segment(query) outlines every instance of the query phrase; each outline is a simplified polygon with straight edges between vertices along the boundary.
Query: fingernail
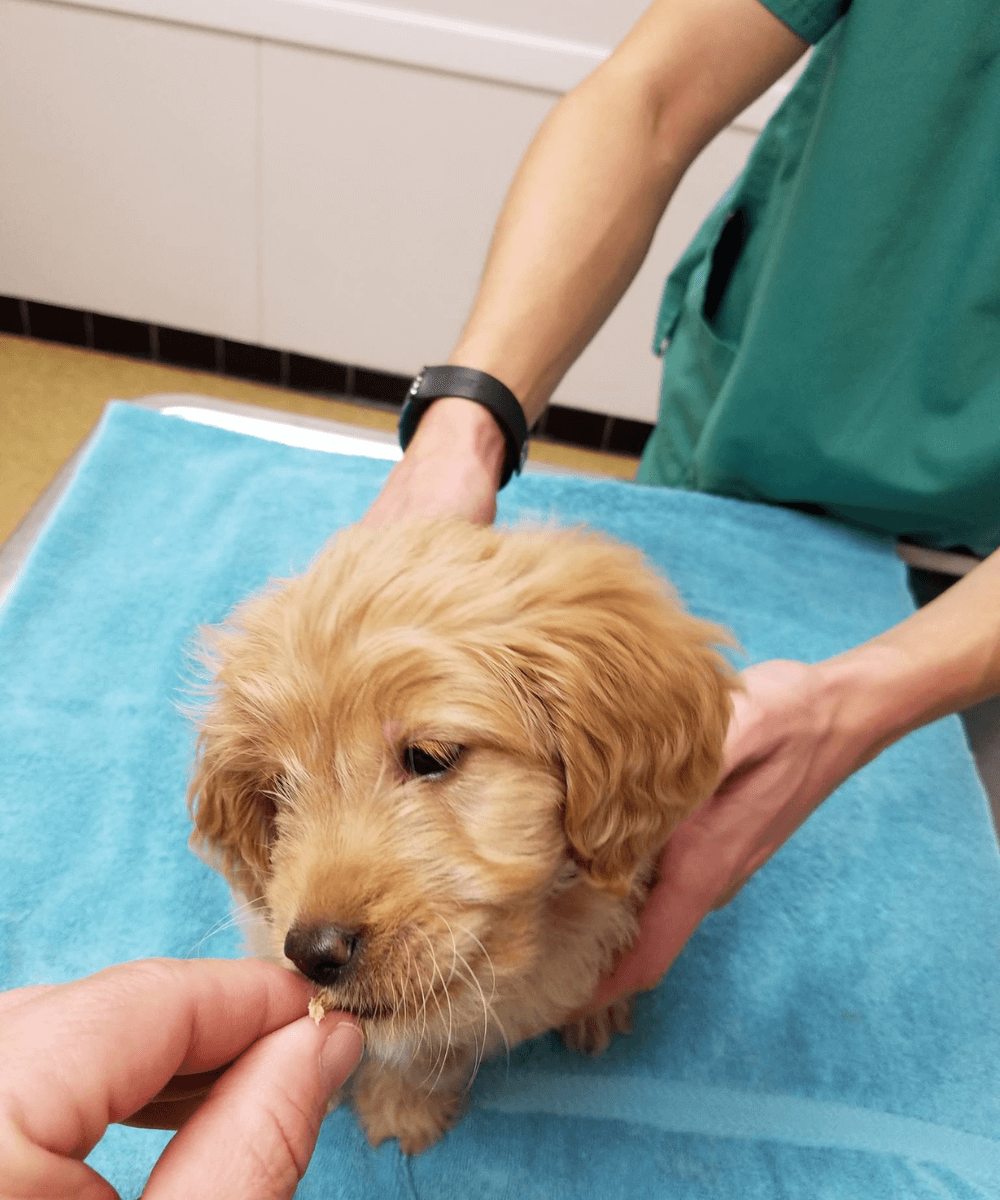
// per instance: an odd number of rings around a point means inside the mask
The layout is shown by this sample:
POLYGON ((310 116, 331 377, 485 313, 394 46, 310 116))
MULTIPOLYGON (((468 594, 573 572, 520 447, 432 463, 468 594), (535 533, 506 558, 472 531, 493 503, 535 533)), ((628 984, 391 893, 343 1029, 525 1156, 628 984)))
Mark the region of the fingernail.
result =
POLYGON ((360 1026, 351 1021, 342 1021, 335 1025, 324 1041, 320 1054, 320 1071, 325 1085, 332 1091, 341 1086, 358 1065, 364 1046, 364 1038, 360 1026))

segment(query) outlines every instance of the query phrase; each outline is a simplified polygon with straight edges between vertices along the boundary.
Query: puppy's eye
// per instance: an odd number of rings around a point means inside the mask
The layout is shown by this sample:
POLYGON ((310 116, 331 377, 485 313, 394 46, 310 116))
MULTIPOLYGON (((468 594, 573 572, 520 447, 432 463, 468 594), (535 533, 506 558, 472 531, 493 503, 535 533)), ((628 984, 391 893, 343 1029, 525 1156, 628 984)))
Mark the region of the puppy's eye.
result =
POLYGON ((403 764, 408 774, 419 777, 432 778, 441 776, 456 764, 462 752, 462 747, 448 744, 427 742, 407 745, 403 752, 403 764))

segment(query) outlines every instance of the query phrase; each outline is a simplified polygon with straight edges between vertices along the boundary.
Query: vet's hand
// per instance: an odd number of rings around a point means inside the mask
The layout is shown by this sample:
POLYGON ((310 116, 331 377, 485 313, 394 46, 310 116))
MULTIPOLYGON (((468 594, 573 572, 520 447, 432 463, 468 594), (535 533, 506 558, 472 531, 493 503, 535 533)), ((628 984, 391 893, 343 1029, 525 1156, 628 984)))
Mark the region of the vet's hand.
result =
POLYGON ((775 660, 749 668, 741 677, 745 690, 734 695, 734 715, 727 735, 722 782, 711 799, 676 829, 666 847, 661 867, 661 881, 651 893, 641 921, 639 940, 610 978, 600 985, 593 1007, 601 1007, 621 995, 650 989, 660 981, 708 911, 727 904, 748 880, 843 781, 877 752, 856 722, 843 720, 845 695, 830 664, 809 665, 775 660))
POLYGON ((456 516, 477 524, 490 525, 496 516, 496 495, 506 450, 504 439, 494 418, 483 406, 461 399, 443 398, 431 405, 423 416, 404 457, 393 469, 380 494, 362 520, 362 524, 383 525, 413 517, 456 516))
POLYGON ((304 1013, 312 990, 305 981, 274 965, 252 960, 151 960, 115 967, 67 985, 21 989, 0 995, 0 1186, 4 1195, 115 1200, 116 1192, 82 1161, 113 1121, 172 1128, 184 1124, 152 1170, 144 1199, 210 1197, 214 1200, 276 1200, 291 1197, 308 1164, 328 1099, 357 1065, 362 1035, 349 1017, 332 1013, 318 1026, 304 1013))

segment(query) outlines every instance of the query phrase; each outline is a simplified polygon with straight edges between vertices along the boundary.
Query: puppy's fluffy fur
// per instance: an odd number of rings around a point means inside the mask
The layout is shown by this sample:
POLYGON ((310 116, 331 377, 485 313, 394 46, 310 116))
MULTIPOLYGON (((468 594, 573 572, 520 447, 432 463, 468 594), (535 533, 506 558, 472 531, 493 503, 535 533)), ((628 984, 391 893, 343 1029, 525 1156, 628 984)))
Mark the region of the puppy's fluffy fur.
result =
POLYGON ((727 639, 721 630, 686 614, 636 551, 581 531, 480 529, 442 520, 374 531, 354 527, 337 535, 306 573, 243 603, 223 627, 206 635, 215 679, 212 705, 203 715, 191 794, 196 846, 220 868, 254 913, 271 954, 290 959, 321 985, 324 1005, 356 1013, 366 1034, 367 1058, 352 1082, 352 1102, 373 1145, 394 1136, 408 1153, 424 1149, 455 1121, 473 1072, 484 1054, 560 1026, 567 1044, 593 1053, 604 1049, 612 1031, 628 1028, 628 1005, 566 1024, 637 933, 637 915, 654 875, 658 852, 676 824, 706 798, 718 779, 732 673, 713 645, 727 639))

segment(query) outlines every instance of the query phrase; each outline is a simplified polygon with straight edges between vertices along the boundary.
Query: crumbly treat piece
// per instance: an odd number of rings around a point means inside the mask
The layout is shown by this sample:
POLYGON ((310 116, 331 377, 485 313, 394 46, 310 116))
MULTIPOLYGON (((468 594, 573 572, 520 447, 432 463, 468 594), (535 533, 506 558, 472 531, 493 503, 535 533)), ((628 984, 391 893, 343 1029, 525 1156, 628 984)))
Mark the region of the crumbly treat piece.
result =
POLYGON ((308 1006, 308 1015, 313 1019, 316 1024, 319 1024, 328 1010, 323 1001, 319 996, 313 996, 310 1000, 308 1006))

